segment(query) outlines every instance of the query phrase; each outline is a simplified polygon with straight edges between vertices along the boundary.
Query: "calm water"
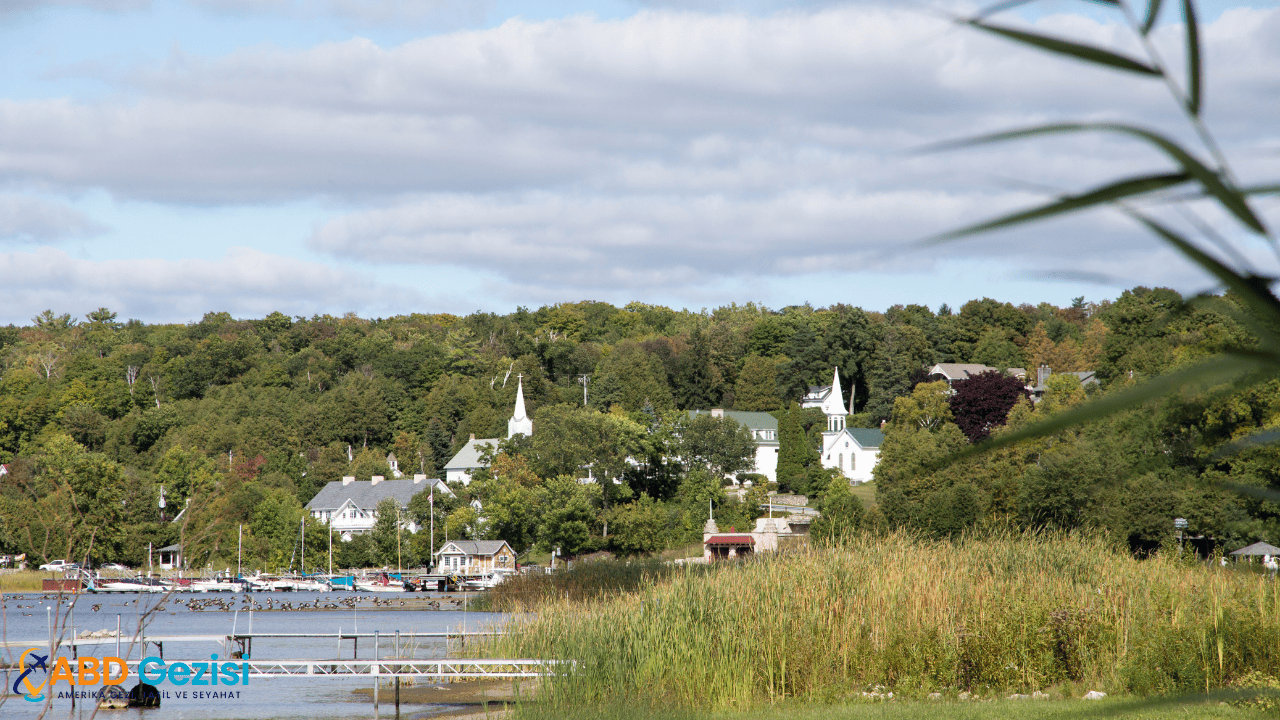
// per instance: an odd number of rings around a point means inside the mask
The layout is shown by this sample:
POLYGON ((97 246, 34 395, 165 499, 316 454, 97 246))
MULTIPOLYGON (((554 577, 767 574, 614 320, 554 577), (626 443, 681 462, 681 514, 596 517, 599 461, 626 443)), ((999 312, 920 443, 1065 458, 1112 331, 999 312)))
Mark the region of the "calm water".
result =
MULTIPOLYGON (((494 630, 505 618, 504 614, 473 612, 375 609, 367 600, 350 609, 303 611, 224 611, 215 606, 197 612, 185 603, 221 600, 241 609, 242 594, 175 594, 162 604, 160 597, 117 594, 66 596, 60 603, 56 595, 10 594, 3 596, 3 635, 9 641, 33 641, 28 645, 0 650, 6 665, 16 664, 19 655, 31 645, 47 651, 51 619, 54 633, 67 638, 85 631, 116 630, 118 615, 123 637, 118 656, 136 659, 158 654, 152 645, 144 654, 129 642, 145 616, 145 635, 225 635, 234 632, 328 633, 378 631, 384 635, 379 644, 379 658, 394 655, 395 631, 401 631, 400 657, 433 658, 446 657, 445 639, 409 639, 411 633, 494 630)), ((197 699, 191 696, 195 689, 164 684, 157 687, 170 693, 159 709, 97 710, 99 718, 166 720, 170 718, 353 718, 376 717, 370 700, 352 694, 352 689, 372 687, 368 679, 311 678, 252 679, 248 685, 205 687, 199 691, 239 691, 239 698, 197 699), (185 691, 189 697, 173 697, 173 693, 185 691)), ((259 638, 251 646, 254 659, 352 659, 353 641, 333 638, 259 638)), ((19 673, 0 671, 6 682, 0 700, 0 718, 69 717, 92 717, 97 701, 77 699, 74 710, 70 698, 54 698, 51 705, 29 702, 11 691, 19 673)), ((167 641, 163 653, 166 660, 208 660, 213 652, 226 661, 237 647, 218 642, 167 641)), ((254 593, 253 602, 266 607, 268 599, 297 605, 319 599, 330 603, 352 597, 350 593, 301 593, 254 593)), ((401 712, 408 717, 425 717, 444 711, 449 706, 401 704, 401 712)), ((80 656, 117 656, 115 644, 80 647, 80 656)), ((380 717, 394 717, 391 690, 383 686, 380 717)), ((359 639, 359 659, 373 659, 373 638, 359 639)), ((386 595, 395 607, 401 599, 422 598, 427 594, 386 595)), ((138 680, 132 672, 122 687, 131 688, 138 680)), ((57 690, 72 690, 66 683, 58 683, 57 690)), ((69 647, 58 652, 70 658, 69 647)))

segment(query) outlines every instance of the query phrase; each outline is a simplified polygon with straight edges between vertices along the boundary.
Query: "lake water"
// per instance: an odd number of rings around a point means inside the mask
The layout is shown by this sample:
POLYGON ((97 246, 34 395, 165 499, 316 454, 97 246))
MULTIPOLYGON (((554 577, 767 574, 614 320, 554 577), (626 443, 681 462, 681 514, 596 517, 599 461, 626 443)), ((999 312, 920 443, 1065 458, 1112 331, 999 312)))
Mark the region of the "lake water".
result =
MULTIPOLYGON (((399 657, 446 658, 445 639, 409 639, 415 633, 497 630, 506 617, 502 614, 439 610, 398 609, 402 600, 411 606, 434 593, 387 594, 380 599, 397 609, 377 608, 365 598, 351 608, 291 611, 192 609, 186 603, 222 600, 237 609, 244 607, 243 594, 174 594, 164 601, 159 596, 119 594, 63 596, 33 593, 4 595, 2 636, 9 641, 28 641, 44 655, 48 648, 51 618, 55 633, 69 639, 74 632, 116 630, 118 615, 123 636, 119 657, 135 659, 158 654, 153 645, 144 653, 130 642, 144 616, 146 636, 226 635, 235 632, 307 633, 380 632, 379 658, 395 655, 395 631, 401 632, 399 657)), ((160 720, 184 718, 353 718, 376 717, 370 700, 352 695, 353 689, 373 687, 369 679, 326 678, 252 678, 248 685, 198 688, 202 691, 238 692, 238 698, 195 698, 193 688, 162 684, 157 687, 170 694, 158 709, 98 710, 97 717, 160 720)), ((253 659, 352 659, 353 641, 333 638, 258 638, 252 644, 253 659)), ((53 698, 48 702, 29 702, 12 690, 20 672, 0 671, 6 682, 0 700, 0 718, 93 717, 97 701, 77 699, 73 710, 71 698, 53 698)), ((216 652, 220 662, 231 660, 230 652, 239 648, 219 642, 167 641, 162 649, 165 660, 207 660, 216 652)), ((353 597, 350 593, 254 593, 251 600, 256 604, 335 602, 353 597)), ((448 705, 401 705, 404 717, 427 717, 452 708, 448 705)), ((79 655, 116 656, 115 644, 80 646, 79 655)), ((379 716, 393 718, 392 691, 384 685, 379 716)), ((14 666, 27 645, 0 650, 6 666, 14 666)), ((359 639, 359 659, 373 659, 373 638, 359 639)), ((138 682, 133 672, 122 686, 127 690, 138 682)), ((66 683, 59 682, 56 691, 72 691, 66 683)), ((70 648, 65 647, 57 654, 71 658, 70 648)))

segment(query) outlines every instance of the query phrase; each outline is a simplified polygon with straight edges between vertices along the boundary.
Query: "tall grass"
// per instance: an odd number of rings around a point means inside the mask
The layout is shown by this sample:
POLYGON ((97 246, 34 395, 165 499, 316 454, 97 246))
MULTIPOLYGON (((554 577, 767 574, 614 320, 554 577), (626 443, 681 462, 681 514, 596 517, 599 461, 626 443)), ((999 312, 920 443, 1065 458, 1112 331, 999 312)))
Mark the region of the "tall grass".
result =
POLYGON ((676 565, 653 558, 642 558, 622 561, 596 561, 576 563, 572 569, 550 574, 536 574, 518 575, 489 590, 483 601, 484 609, 505 612, 528 612, 553 601, 566 599, 573 602, 589 601, 648 588, 680 571, 676 565))
POLYGON ((1224 687, 1254 671, 1280 676, 1280 596, 1272 579, 1222 569, 1183 565, 1159 557, 1139 562, 1101 540, 1081 536, 1013 535, 948 544, 897 535, 862 539, 835 550, 770 555, 698 572, 675 568, 666 579, 650 579, 636 592, 593 604, 561 599, 542 607, 518 633, 493 640, 485 649, 497 656, 550 658, 575 661, 547 685, 547 700, 568 705, 648 700, 679 706, 717 709, 741 708, 785 698, 840 700, 879 684, 908 697, 933 692, 1026 692, 1058 686, 1144 694, 1195 691, 1224 687))

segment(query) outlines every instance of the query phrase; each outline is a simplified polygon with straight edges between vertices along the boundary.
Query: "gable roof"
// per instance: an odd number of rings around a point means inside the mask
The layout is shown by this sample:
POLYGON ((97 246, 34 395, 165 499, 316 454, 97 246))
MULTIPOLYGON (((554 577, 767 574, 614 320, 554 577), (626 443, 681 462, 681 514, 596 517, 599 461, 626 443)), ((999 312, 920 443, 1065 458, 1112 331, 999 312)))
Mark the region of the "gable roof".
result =
POLYGON ((445 466, 445 470, 466 470, 487 466, 480 460, 484 444, 490 446, 496 450, 500 441, 497 437, 489 439, 477 439, 469 440, 449 461, 445 466))
POLYGON ((381 500, 391 497, 397 500, 402 507, 406 507, 413 496, 432 487, 438 480, 433 479, 415 483, 412 479, 378 481, 376 485, 369 481, 354 481, 345 485, 340 481, 329 482, 306 506, 306 510, 334 510, 340 508, 349 500, 358 507, 365 509, 374 509, 381 500))
POLYGON ((860 446, 866 449, 879 448, 884 440, 884 435, 883 431, 878 429, 858 428, 846 428, 846 431, 853 436, 860 446))
POLYGON ((501 540, 458 540, 447 542, 436 554, 443 554, 451 545, 459 551, 467 555, 495 555, 505 547, 514 555, 514 552, 506 542, 501 540))
MULTIPOLYGON (((778 430, 777 419, 769 413, 765 412, 723 410, 723 416, 734 420, 752 430, 778 430)), ((711 410, 689 410, 689 415, 691 419, 701 414, 712 414, 711 410)))
POLYGON ((1271 555, 1273 556, 1280 555, 1280 549, 1265 542, 1259 541, 1243 548, 1237 550, 1230 553, 1232 555, 1271 555))

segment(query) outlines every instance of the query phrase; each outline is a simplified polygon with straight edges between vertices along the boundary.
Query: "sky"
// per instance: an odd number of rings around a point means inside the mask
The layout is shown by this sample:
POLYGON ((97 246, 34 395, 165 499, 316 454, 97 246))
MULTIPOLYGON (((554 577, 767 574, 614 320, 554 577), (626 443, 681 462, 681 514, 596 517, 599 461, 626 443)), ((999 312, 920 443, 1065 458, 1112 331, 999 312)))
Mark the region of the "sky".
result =
MULTIPOLYGON (((946 230, 1133 173, 1168 171, 1168 161, 1139 143, 1098 135, 1050 138, 936 152, 921 150, 944 141, 1038 123, 1077 119, 1137 122, 1170 134, 1207 157, 1160 82, 1044 56, 952 22, 978 5, 955 1, 649 0, 0 0, 0 269, 7 291, 0 322, 24 325, 45 308, 79 317, 99 307, 148 322, 194 322, 210 311, 254 319, 278 310, 292 316, 496 312, 581 300, 652 303, 696 310, 752 301, 771 307, 844 303, 880 311, 898 303, 956 307, 979 296, 1017 303, 1100 301, 1137 284, 1206 291, 1211 281, 1118 213, 1109 210, 940 245, 922 242, 946 230)), ((1280 180, 1280 3, 1262 0, 1201 2, 1207 125, 1244 184, 1280 180)), ((1000 16, 1006 22, 1139 54, 1122 16, 1095 2, 1054 0, 1000 16)), ((1199 223, 1223 235, 1258 272, 1280 275, 1276 255, 1208 205, 1194 204, 1183 214, 1156 206, 1173 223, 1199 223)), ((1177 3, 1167 3, 1154 44, 1170 67, 1183 67, 1182 26, 1177 3)), ((1280 202, 1263 199, 1256 206, 1270 224, 1280 224, 1280 202)))

